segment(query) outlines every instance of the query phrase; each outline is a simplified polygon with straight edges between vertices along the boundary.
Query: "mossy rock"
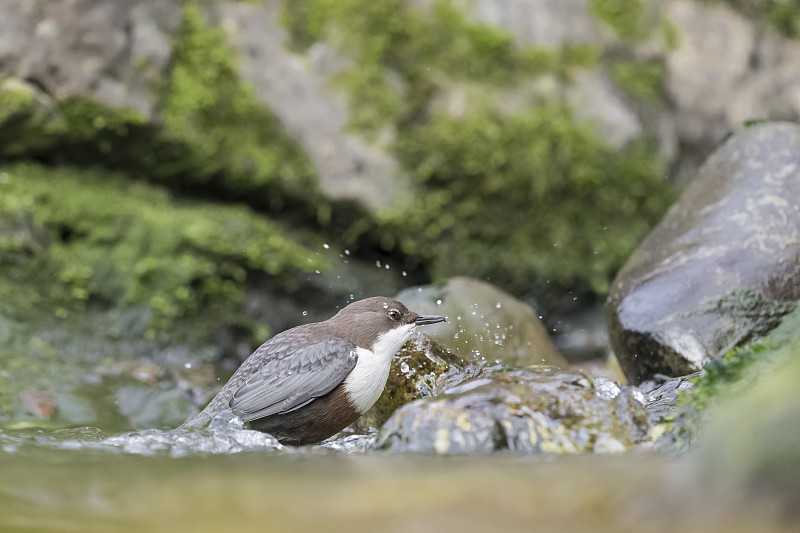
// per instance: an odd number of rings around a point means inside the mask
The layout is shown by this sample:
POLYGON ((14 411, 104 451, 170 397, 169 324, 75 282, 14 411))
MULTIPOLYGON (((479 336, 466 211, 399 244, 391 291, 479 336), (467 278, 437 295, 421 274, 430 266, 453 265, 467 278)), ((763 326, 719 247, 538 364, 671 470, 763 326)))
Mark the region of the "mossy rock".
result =
POLYGON ((549 367, 530 367, 525 369, 487 373, 444 391, 442 395, 417 401, 399 408, 381 429, 375 446, 388 450, 443 454, 484 453, 505 450, 535 454, 592 452, 599 453, 618 453, 649 442, 650 430, 647 413, 631 387, 615 388, 616 394, 608 395, 586 373, 563 371, 549 367))
MULTIPOLYGON (((414 201, 395 207, 380 216, 380 244, 386 251, 403 256, 408 265, 419 265, 439 280, 467 274, 486 279, 515 294, 542 298, 568 289, 580 294, 605 292, 615 271, 672 200, 670 187, 663 178, 666 168, 654 145, 642 140, 622 153, 608 146, 595 131, 576 122, 570 109, 546 98, 534 98, 520 111, 511 113, 492 103, 499 91, 535 83, 540 75, 568 80, 572 68, 596 63, 600 54, 590 50, 529 48, 516 44, 511 35, 496 27, 469 21, 454 2, 434 2, 427 11, 395 0, 339 2, 308 0, 286 2, 286 20, 299 48, 324 39, 353 56, 353 66, 339 75, 339 84, 350 97, 353 129, 368 135, 383 127, 395 132, 396 141, 390 147, 417 188, 414 201), (479 86, 489 103, 468 105, 463 113, 451 116, 431 104, 455 83, 479 86)), ((600 3, 625 21, 619 27, 633 32, 645 15, 642 0, 600 3)), ((631 69, 621 68, 620 77, 637 95, 649 100, 659 93, 659 68, 643 67, 649 78, 633 83, 631 69)))
POLYGON ((392 361, 386 387, 376 403, 356 424, 359 429, 378 428, 400 407, 405 404, 421 398, 431 397, 449 377, 466 373, 467 362, 454 355, 440 345, 434 340, 423 334, 418 334, 404 345, 392 361))
POLYGON ((147 304, 151 312, 149 331, 153 334, 170 328, 177 319, 213 309, 220 313, 228 313, 242 302, 244 285, 249 271, 258 271, 288 283, 293 275, 323 267, 316 254, 284 237, 279 226, 245 208, 201 202, 174 202, 163 189, 127 180, 121 175, 102 171, 54 170, 35 165, 3 166, 0 201, 0 227, 18 228, 0 235, 3 252, 0 261, 7 269, 7 274, 0 284, 5 306, 25 305, 8 284, 34 286, 50 280, 48 290, 39 290, 37 301, 46 299, 59 317, 93 303, 109 306, 147 304))

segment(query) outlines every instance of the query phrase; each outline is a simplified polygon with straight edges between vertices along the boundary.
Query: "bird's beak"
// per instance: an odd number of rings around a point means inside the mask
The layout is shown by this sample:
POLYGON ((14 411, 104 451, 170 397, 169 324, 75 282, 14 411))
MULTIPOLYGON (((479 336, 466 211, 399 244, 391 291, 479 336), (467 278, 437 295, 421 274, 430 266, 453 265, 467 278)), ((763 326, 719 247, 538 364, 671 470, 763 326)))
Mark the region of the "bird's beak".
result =
POLYGON ((427 325, 446 321, 446 318, 444 316, 432 315, 419 315, 415 320, 415 325, 427 325))

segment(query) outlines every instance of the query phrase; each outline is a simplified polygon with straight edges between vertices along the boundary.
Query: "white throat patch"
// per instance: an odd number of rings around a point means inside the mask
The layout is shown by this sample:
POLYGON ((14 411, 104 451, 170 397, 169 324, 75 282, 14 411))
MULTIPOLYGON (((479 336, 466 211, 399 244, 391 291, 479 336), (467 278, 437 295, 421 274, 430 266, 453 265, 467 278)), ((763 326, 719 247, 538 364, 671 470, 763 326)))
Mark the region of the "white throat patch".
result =
POLYGON ((388 376, 392 357, 412 335, 417 325, 412 323, 395 328, 381 335, 374 344, 372 351, 361 347, 357 349, 358 359, 355 367, 345 380, 345 388, 352 403, 359 413, 363 414, 377 401, 384 389, 388 376))

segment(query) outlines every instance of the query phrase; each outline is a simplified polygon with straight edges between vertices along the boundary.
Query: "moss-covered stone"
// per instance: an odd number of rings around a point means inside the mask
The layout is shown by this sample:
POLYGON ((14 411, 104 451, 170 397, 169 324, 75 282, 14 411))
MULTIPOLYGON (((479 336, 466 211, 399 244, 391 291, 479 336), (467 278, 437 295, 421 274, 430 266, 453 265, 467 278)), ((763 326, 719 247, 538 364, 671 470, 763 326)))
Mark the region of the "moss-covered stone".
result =
POLYGON ((545 367, 530 367, 526 369, 486 373, 447 390, 441 395, 416 401, 397 410, 381 429, 376 442, 377 447, 389 450, 444 454, 469 453, 485 453, 502 450, 530 453, 618 453, 648 442, 650 437, 650 428, 645 410, 630 387, 616 388, 613 394, 605 394, 586 374, 545 367))
POLYGON ((289 138, 271 112, 257 100, 251 88, 239 78, 235 51, 225 42, 224 30, 206 25, 198 2, 191 1, 184 3, 182 26, 175 42, 170 76, 153 89, 159 103, 161 122, 150 120, 133 110, 110 108, 87 97, 72 97, 53 103, 52 109, 42 109, 31 96, 14 84, 3 83, 0 87, 0 102, 4 111, 0 119, 0 159, 35 159, 49 162, 82 165, 100 165, 117 169, 178 189, 205 195, 215 192, 228 199, 243 200, 257 208, 278 211, 292 207, 292 216, 318 223, 329 221, 331 207, 318 190, 313 166, 301 149, 289 138))
POLYGON ((646 0, 591 0, 590 6, 593 13, 600 19, 611 27, 621 39, 628 41, 639 41, 647 36, 648 28, 645 22, 645 14, 646 0))
MULTIPOLYGON (((461 274, 487 278, 517 294, 554 292, 566 287, 605 292, 611 275, 672 199, 663 178, 665 167, 654 148, 641 142, 622 155, 614 152, 589 128, 576 124, 569 110, 553 102, 532 99, 530 111, 507 113, 491 103, 499 92, 532 80, 542 74, 565 80, 573 67, 597 63, 599 55, 594 47, 528 48, 516 45, 509 34, 495 27, 468 21, 452 1, 433 2, 426 11, 396 0, 331 2, 311 0, 286 3, 285 17, 298 46, 326 38, 353 56, 356 64, 339 76, 339 81, 350 97, 354 128, 366 133, 386 124, 397 132, 392 148, 419 191, 413 204, 398 207, 382 216, 380 243, 385 250, 404 256, 409 266, 420 265, 439 279, 461 274), (435 98, 459 83, 484 88, 483 105, 472 101, 462 117, 452 117, 436 111, 435 98)), ((639 80, 631 90, 647 99, 657 93, 658 69, 649 69, 646 84, 639 80)))
POLYGON ((238 192, 269 192, 272 207, 281 207, 281 192, 311 201, 315 190, 314 169, 310 162, 284 132, 271 112, 258 102, 251 88, 240 80, 234 50, 227 44, 223 29, 205 25, 201 10, 196 2, 187 2, 183 9, 183 21, 174 49, 174 63, 169 80, 163 90, 161 114, 167 139, 191 146, 191 157, 173 162, 173 172, 181 172, 180 166, 203 168, 203 174, 198 178, 207 180, 222 174, 226 186, 238 192))
POLYGON ((709 407, 725 403, 730 399, 744 393, 756 383, 763 375, 776 372, 800 351, 800 307, 783 317, 782 323, 765 337, 758 339, 743 347, 731 349, 721 358, 709 362, 694 380, 695 386, 682 393, 677 411, 668 424, 665 433, 658 439, 660 448, 684 450, 696 438, 701 417, 709 407))
POLYGON ((387 223, 402 229, 399 245, 404 253, 430 260, 435 277, 444 277, 451 272, 467 272, 476 277, 487 277, 518 295, 537 288, 541 294, 555 287, 589 287, 601 293, 607 290, 611 276, 671 200, 669 186, 663 181, 664 165, 643 143, 620 155, 604 145, 590 128, 576 124, 566 108, 535 108, 526 114, 508 117, 492 113, 475 113, 462 120, 436 116, 426 125, 401 137, 398 152, 424 194, 419 195, 415 204, 387 216, 387 223))
POLYGON ((374 406, 360 418, 357 424, 361 429, 378 428, 401 406, 417 399, 431 397, 447 378, 458 375, 460 379, 470 375, 465 361, 446 350, 435 341, 424 335, 419 335, 406 343, 392 360, 389 376, 384 391, 374 406))
POLYGON ((615 82, 629 93, 646 101, 651 104, 658 105, 663 102, 663 87, 665 76, 665 70, 663 65, 659 63, 648 63, 625 61, 612 63, 610 71, 612 77, 615 82))
POLYGON ((221 324, 242 302, 244 284, 249 272, 262 272, 288 284, 293 273, 320 268, 318 256, 285 238, 278 226, 242 207, 217 205, 205 202, 175 202, 165 190, 103 171, 56 170, 28 164, 3 167, 0 185, 0 229, 8 229, 0 233, 0 261, 5 273, 0 284, 4 310, 13 313, 21 306, 30 306, 32 297, 62 317, 90 302, 110 306, 148 305, 151 316, 148 329, 151 335, 171 327, 174 321, 202 311, 218 310, 221 324))
POLYGON ((412 120, 423 114, 438 85, 437 78, 443 75, 453 80, 476 80, 495 87, 512 85, 521 81, 523 77, 545 73, 565 74, 571 67, 593 65, 598 59, 597 49, 589 46, 568 46, 561 50, 541 47, 521 47, 515 44, 510 34, 498 28, 468 21, 452 1, 434 1, 429 12, 423 13, 399 0, 349 0, 341 2, 322 0, 287 1, 283 17, 292 34, 296 47, 303 48, 318 40, 331 39, 354 56, 357 66, 342 73, 335 81, 350 94, 353 128, 362 131, 369 131, 386 124, 405 126, 412 120), (391 72, 403 81, 398 84, 386 72, 391 72))

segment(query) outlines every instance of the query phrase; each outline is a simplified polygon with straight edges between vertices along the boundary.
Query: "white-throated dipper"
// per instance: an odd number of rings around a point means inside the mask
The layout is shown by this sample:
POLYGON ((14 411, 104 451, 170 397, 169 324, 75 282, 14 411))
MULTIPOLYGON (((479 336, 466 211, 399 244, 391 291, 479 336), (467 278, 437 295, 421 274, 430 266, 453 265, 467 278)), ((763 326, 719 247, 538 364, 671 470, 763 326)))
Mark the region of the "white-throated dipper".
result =
POLYGON ((356 420, 376 402, 385 387, 392 357, 412 335, 417 326, 442 322, 446 317, 414 313, 398 301, 383 297, 372 297, 349 304, 328 320, 299 326, 282 332, 265 342, 247 358, 221 390, 201 412, 186 421, 180 428, 203 426, 228 407, 252 428, 269 433, 282 443, 296 445, 317 443, 337 433, 356 420))

